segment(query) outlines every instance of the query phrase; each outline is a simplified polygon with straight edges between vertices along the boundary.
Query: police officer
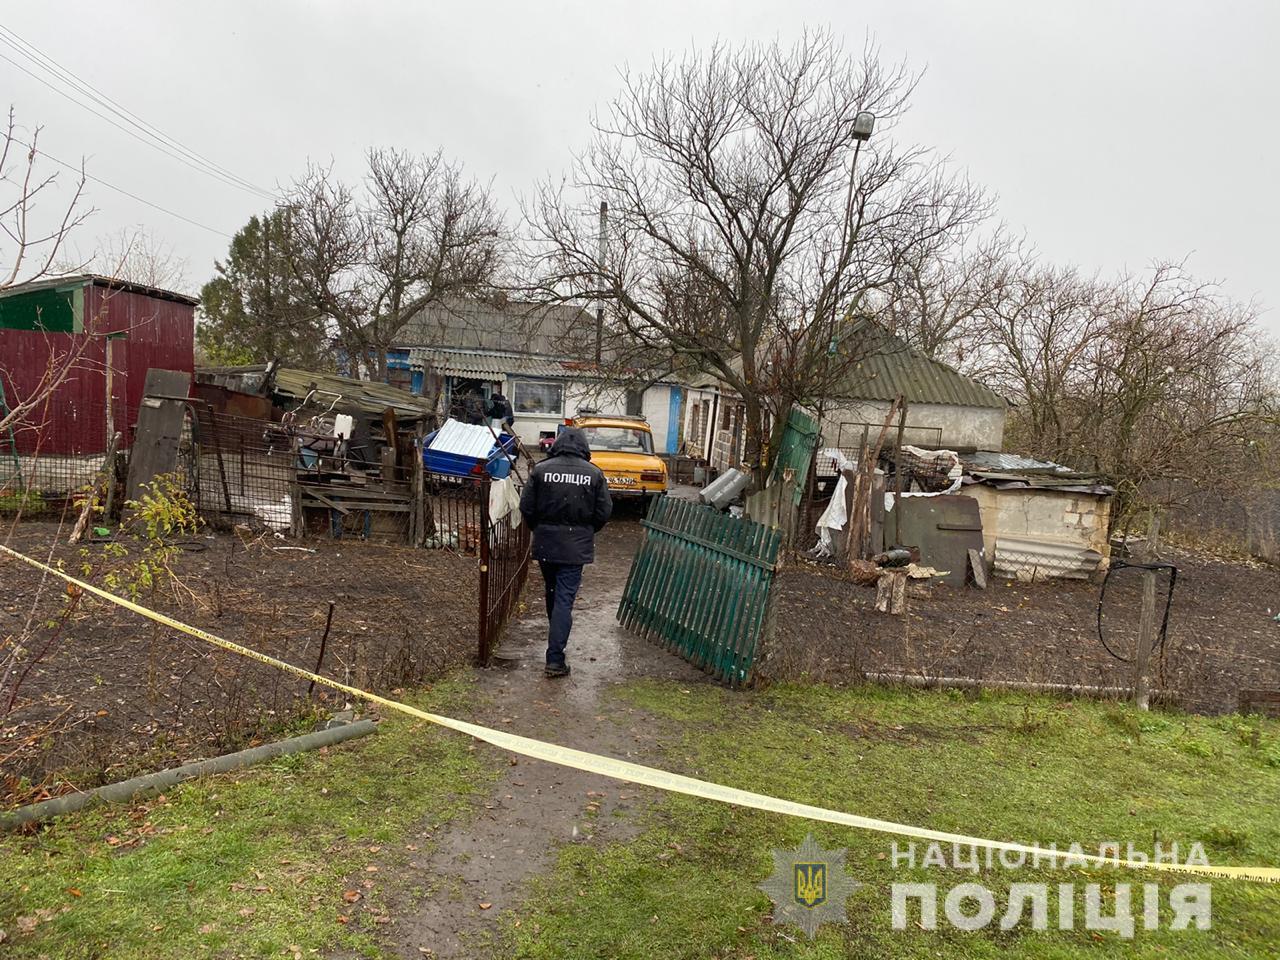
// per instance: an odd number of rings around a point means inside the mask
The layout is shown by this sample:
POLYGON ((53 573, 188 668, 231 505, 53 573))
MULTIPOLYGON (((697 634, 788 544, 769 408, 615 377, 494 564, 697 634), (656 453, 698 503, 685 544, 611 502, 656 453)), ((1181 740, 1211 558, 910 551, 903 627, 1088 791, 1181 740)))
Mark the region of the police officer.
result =
POLYGON ((565 426, 552 445, 549 457, 534 467, 521 495, 520 511, 532 530, 532 557, 538 561, 545 584, 545 596, 549 625, 545 672, 547 677, 566 677, 571 673, 564 654, 572 623, 572 609, 581 581, 583 566, 594 561, 594 535, 605 526, 611 516, 612 504, 604 474, 590 462, 589 445, 581 430, 565 426))

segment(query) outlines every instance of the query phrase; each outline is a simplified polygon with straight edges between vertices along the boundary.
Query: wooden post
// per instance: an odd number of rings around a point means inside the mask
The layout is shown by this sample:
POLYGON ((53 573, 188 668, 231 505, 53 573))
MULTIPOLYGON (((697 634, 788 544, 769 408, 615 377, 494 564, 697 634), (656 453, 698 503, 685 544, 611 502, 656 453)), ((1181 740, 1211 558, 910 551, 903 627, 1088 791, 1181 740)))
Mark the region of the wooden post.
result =
POLYGON ((898 509, 903 493, 902 451, 906 417, 907 413, 907 405, 904 398, 900 394, 899 399, 901 406, 895 444, 894 462, 895 476, 895 496, 893 516, 894 522, 893 546, 901 546, 900 521, 901 514, 898 509))
MULTIPOLYGON (((114 489, 115 454, 121 438, 120 433, 116 432, 111 437, 102 468, 102 478, 109 492, 106 507, 104 511, 104 518, 109 519, 110 513, 110 494, 114 489)), ((94 483, 85 494, 85 501, 67 542, 73 544, 79 542, 88 524, 96 498, 98 483, 96 478, 94 483)))
MULTIPOLYGON (((1142 573, 1142 593, 1137 647, 1133 667, 1133 702, 1141 710, 1149 710, 1150 688, 1149 663, 1158 627, 1156 612, 1156 583, 1157 571, 1145 569, 1142 573)), ((1160 526, 1160 515, 1153 512, 1150 522, 1142 559, 1146 564, 1156 561, 1160 526)))
POLYGON ((425 494, 423 448, 425 440, 424 420, 418 420, 415 427, 414 452, 414 462, 412 468, 411 494, 412 498, 411 519, 411 546, 420 547, 425 541, 425 525, 424 508, 425 494))

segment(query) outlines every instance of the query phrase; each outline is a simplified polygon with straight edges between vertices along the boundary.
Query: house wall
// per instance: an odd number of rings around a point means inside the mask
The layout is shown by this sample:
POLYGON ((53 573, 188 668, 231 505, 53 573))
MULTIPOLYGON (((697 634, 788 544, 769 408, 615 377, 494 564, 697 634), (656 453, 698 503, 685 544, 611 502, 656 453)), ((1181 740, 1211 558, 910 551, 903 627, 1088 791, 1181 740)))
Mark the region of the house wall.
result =
POLYGON ((982 523, 985 553, 989 562, 995 555, 995 543, 1001 536, 1039 540, 1097 551, 1105 557, 1109 556, 1108 528, 1111 502, 1110 498, 1093 494, 1037 489, 999 489, 986 484, 968 484, 960 492, 978 500, 982 523))
MULTIPOLYGON (((972 407, 943 404, 914 403, 908 406, 904 442, 920 446, 1001 451, 1006 413, 1005 409, 972 407)), ((862 423, 882 425, 889 412, 890 403, 886 401, 843 401, 827 405, 822 418, 823 443, 830 446, 856 446, 862 436, 862 423)))
MULTIPOLYGON (((558 415, 537 415, 515 412, 515 431, 525 445, 534 447, 544 433, 554 434, 567 416, 572 416, 582 407, 594 409, 603 415, 624 415, 627 411, 627 393, 625 389, 601 388, 598 383, 567 380, 563 382, 563 408, 558 415)), ((678 435, 680 402, 673 403, 672 394, 680 389, 664 383, 648 387, 641 399, 641 412, 651 427, 656 453, 674 452, 671 436, 674 409, 678 435)), ((504 393, 509 399, 513 398, 512 380, 552 380, 544 378, 508 376, 504 382, 504 393)))

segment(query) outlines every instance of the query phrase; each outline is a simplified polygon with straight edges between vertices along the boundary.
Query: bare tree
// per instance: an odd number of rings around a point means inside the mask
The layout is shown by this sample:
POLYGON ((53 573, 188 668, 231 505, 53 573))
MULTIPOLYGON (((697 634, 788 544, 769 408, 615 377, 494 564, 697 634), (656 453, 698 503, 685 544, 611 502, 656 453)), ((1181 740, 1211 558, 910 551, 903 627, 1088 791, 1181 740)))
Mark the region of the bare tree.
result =
POLYGON ((877 316, 884 326, 923 354, 981 378, 991 357, 985 349, 984 317, 1001 288, 1010 282, 1010 267, 1025 256, 1022 246, 1002 231, 980 239, 971 238, 966 231, 957 231, 957 235, 941 236, 907 251, 900 261, 885 306, 877 316))
POLYGON ((1229 486, 1260 480, 1263 466, 1255 441, 1275 432, 1275 387, 1252 305, 1232 302, 1214 285, 1191 278, 1180 263, 1156 263, 1146 274, 1109 280, 1029 261, 1007 265, 1003 280, 983 309, 983 338, 993 384, 1016 400, 1006 441, 1011 447, 1111 477, 1119 489, 1115 519, 1120 522, 1137 511, 1166 506, 1194 486, 1229 486))
POLYGON ((720 377, 742 397, 746 414, 746 462, 760 477, 792 405, 807 403, 844 380, 860 358, 859 322, 881 306, 899 263, 913 250, 984 216, 987 204, 978 190, 948 173, 928 150, 896 147, 885 133, 903 110, 916 81, 903 65, 885 66, 870 45, 854 59, 827 32, 808 33, 794 45, 723 46, 656 63, 645 75, 624 75, 623 90, 594 122, 595 137, 576 159, 568 182, 542 184, 526 211, 545 295, 608 303, 608 334, 645 352, 720 377), (609 204, 608 238, 602 259, 595 207, 601 199, 609 204), (865 143, 859 114, 875 114, 878 139, 865 143))
POLYGON ((15 112, 11 106, 0 149, 0 226, 6 238, 4 251, 0 258, 0 289, 35 280, 48 275, 58 262, 72 232, 95 211, 82 203, 86 177, 82 166, 68 196, 54 206, 54 216, 37 216, 37 205, 46 197, 52 198, 60 182, 61 172, 43 160, 37 146, 42 128, 36 127, 25 140, 16 122, 15 112))
POLYGON ((132 228, 122 228, 116 232, 100 239, 91 265, 95 271, 119 280, 168 290, 183 291, 187 286, 187 260, 177 254, 173 246, 149 233, 143 225, 132 228))
POLYGON ((430 303, 451 294, 478 294, 488 291, 502 268, 507 231, 486 187, 464 177, 461 167, 444 159, 441 154, 419 156, 395 150, 371 150, 368 155, 368 174, 359 192, 335 179, 329 169, 313 166, 295 185, 289 199, 289 254, 292 270, 315 311, 331 319, 343 348, 379 378, 385 377, 388 347, 407 320, 430 303))
MULTIPOLYGON (((61 173, 45 161, 37 146, 41 130, 38 126, 24 140, 11 107, 0 147, 0 226, 5 240, 0 252, 0 291, 53 274, 71 235, 94 211, 82 202, 86 177, 82 166, 70 190, 54 207, 51 216, 42 213, 44 199, 53 200, 61 173)), ((0 361, 0 375, 4 380, 6 404, 0 411, 0 433, 26 425, 35 412, 43 408, 60 385, 83 364, 90 340, 85 336, 63 351, 51 349, 35 386, 19 396, 10 373, 0 361)))

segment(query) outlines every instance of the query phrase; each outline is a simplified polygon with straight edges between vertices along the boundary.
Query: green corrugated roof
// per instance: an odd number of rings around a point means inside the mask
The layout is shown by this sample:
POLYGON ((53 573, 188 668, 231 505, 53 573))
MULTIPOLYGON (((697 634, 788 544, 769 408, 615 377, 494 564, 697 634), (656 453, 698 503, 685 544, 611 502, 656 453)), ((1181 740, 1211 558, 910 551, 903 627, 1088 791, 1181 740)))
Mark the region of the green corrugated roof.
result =
MULTIPOLYGON (((852 365, 844 385, 832 391, 831 399, 890 401, 901 394, 909 404, 938 404, 1002 409, 1008 405, 1005 399, 975 379, 966 376, 943 362, 931 359, 906 345, 900 338, 868 322, 858 322, 843 341, 865 357, 852 365)), ((692 377, 689 385, 696 388, 714 386, 720 380, 714 373, 692 377)), ((736 357, 732 364, 735 370, 741 370, 741 359, 736 357)))
POLYGON ((988 408, 1004 408, 1007 404, 1004 398, 976 380, 964 375, 945 363, 932 359, 909 347, 899 338, 877 327, 862 325, 857 335, 863 342, 857 349, 866 352, 866 356, 852 366, 845 384, 833 393, 843 399, 891 401, 900 394, 909 403, 925 403, 988 408))

